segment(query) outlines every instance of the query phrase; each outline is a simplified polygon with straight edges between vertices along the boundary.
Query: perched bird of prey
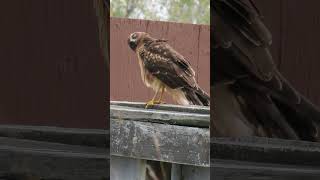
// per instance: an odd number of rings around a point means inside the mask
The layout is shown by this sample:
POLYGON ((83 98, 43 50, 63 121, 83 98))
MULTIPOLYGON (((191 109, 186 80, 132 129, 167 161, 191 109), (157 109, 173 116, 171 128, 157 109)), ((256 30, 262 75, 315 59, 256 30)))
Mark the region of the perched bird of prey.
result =
POLYGON ((252 0, 213 0, 213 16, 212 20, 213 28, 213 57, 211 73, 213 102, 214 106, 212 124, 213 122, 212 134, 219 136, 256 136, 273 137, 314 141, 319 141, 319 132, 320 112, 315 106, 293 88, 277 69, 273 61, 269 48, 272 42, 272 38, 271 34, 263 22, 259 11, 252 0))
POLYGON ((141 73, 141 77, 144 84, 155 91, 155 94, 151 101, 147 102, 146 107, 156 104, 160 104, 162 100, 163 94, 165 92, 169 93, 178 104, 185 105, 198 105, 209 106, 210 102, 209 96, 198 85, 195 79, 195 73, 190 64, 186 59, 169 45, 166 40, 156 39, 144 32, 133 32, 128 39, 128 45, 137 55, 141 73), (158 100, 155 99, 160 92, 160 96, 158 100))

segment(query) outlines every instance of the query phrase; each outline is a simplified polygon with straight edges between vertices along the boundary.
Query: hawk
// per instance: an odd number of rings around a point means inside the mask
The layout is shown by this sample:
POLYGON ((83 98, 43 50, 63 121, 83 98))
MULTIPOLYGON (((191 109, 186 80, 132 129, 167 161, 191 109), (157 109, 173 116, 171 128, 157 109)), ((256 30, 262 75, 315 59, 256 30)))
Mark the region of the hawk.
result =
POLYGON ((320 119, 320 110, 297 91, 281 74, 274 63, 269 48, 272 42, 272 38, 271 34, 263 22, 259 11, 252 0, 213 0, 213 17, 212 21, 213 27, 213 48, 214 60, 212 63, 212 85, 214 108, 212 134, 219 136, 256 136, 273 137, 314 141, 320 141, 319 127, 320 119))
POLYGON ((140 72, 143 83, 148 87, 154 89, 155 94, 151 100, 147 102, 146 107, 161 103, 164 92, 166 92, 171 95, 174 100, 179 104, 184 105, 196 105, 209 106, 210 102, 210 99, 207 93, 200 88, 195 79, 195 73, 190 64, 185 58, 171 47, 167 42, 167 40, 153 38, 148 33, 142 32, 133 32, 128 39, 128 45, 137 55, 140 68, 140 72), (160 94, 159 99, 155 100, 159 92, 160 94))

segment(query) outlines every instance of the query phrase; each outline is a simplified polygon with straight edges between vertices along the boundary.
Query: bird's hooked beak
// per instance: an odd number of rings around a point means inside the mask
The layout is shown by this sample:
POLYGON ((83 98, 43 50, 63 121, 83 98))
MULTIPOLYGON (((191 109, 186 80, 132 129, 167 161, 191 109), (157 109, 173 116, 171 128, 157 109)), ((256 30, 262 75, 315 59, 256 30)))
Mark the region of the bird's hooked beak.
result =
POLYGON ((128 44, 130 48, 134 51, 136 50, 137 44, 136 42, 130 40, 130 38, 128 38, 128 44))
POLYGON ((134 51, 136 50, 138 43, 138 39, 139 33, 132 33, 128 38, 128 44, 130 48, 134 51))

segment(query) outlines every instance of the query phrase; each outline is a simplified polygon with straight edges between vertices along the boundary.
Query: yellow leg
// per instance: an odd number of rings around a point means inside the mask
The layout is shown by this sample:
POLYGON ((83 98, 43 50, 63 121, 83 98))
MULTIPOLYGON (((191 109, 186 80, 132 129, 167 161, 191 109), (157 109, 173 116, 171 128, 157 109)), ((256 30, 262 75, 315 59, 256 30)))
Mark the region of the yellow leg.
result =
POLYGON ((147 107, 151 106, 155 104, 155 99, 158 93, 159 89, 158 89, 152 99, 153 100, 148 101, 145 106, 145 108, 149 108, 147 107))
POLYGON ((158 100, 154 102, 157 104, 161 104, 162 102, 163 95, 164 93, 164 88, 166 87, 162 86, 160 92, 161 90, 160 95, 160 96, 158 100))

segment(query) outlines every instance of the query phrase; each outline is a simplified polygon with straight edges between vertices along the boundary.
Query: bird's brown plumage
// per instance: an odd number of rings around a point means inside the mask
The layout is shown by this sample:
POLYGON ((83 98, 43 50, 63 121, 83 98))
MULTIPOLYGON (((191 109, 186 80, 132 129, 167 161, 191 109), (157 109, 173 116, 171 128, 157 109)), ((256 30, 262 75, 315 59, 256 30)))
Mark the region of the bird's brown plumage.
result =
POLYGON ((213 96, 215 109, 214 111, 212 125, 216 131, 212 133, 216 136, 231 136, 235 137, 244 136, 260 136, 317 141, 320 141, 319 134, 320 110, 296 90, 281 74, 277 69, 269 50, 272 40, 271 34, 263 22, 259 11, 252 0, 213 0, 212 26, 213 26, 213 47, 212 51, 214 56, 212 63, 211 74, 213 96))
POLYGON ((142 80, 146 86, 151 88, 156 92, 163 87, 165 91, 172 95, 173 99, 179 104, 186 105, 210 105, 209 97, 198 85, 195 79, 195 73, 190 64, 184 57, 167 44, 166 40, 152 38, 149 34, 142 32, 136 32, 129 35, 128 43, 131 49, 136 52, 138 57, 142 80))

